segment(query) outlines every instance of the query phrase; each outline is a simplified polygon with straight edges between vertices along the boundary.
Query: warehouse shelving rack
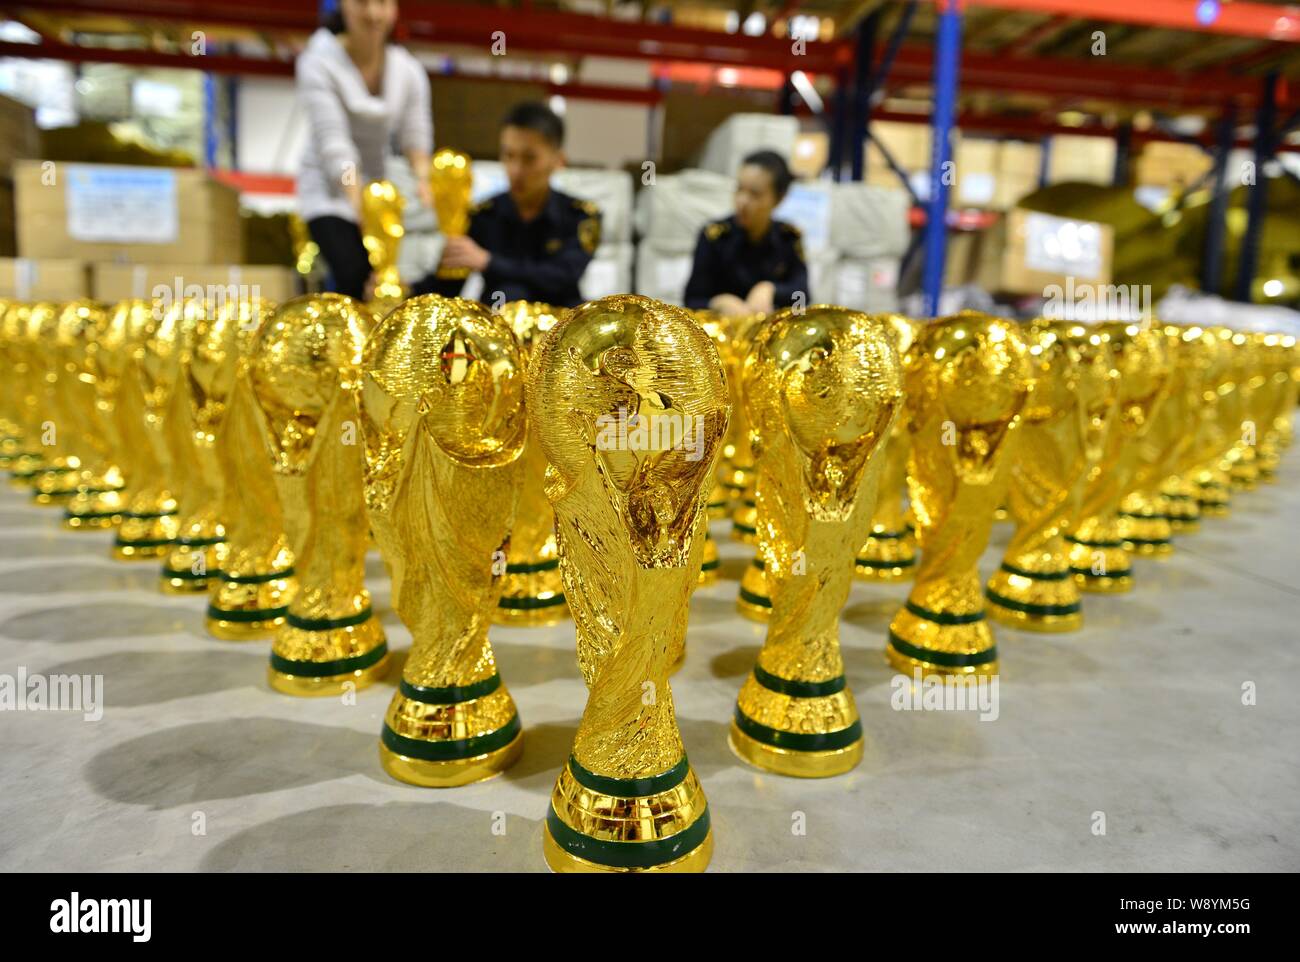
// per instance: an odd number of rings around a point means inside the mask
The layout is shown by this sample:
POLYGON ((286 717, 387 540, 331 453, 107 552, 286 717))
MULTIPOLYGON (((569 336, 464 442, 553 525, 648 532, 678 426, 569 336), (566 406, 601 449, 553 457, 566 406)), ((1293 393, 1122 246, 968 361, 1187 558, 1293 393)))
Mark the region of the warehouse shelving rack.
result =
MULTIPOLYGON (((1224 164, 1231 146, 1251 146, 1259 170, 1278 151, 1300 149, 1285 139, 1300 123, 1293 83, 1300 73, 1300 7, 1261 2, 1205 0, 947 0, 788 0, 770 13, 761 36, 674 24, 671 5, 661 7, 668 16, 634 21, 569 12, 541 0, 519 0, 513 5, 402 0, 402 39, 411 44, 451 49, 484 49, 494 29, 507 29, 511 49, 537 54, 630 58, 670 65, 707 65, 777 91, 774 110, 796 110, 792 75, 830 79, 837 91, 826 117, 831 136, 831 167, 836 177, 864 177, 863 144, 875 119, 927 123, 933 127, 930 192, 913 223, 924 223, 924 289, 928 311, 936 312, 948 230, 983 226, 989 217, 948 210, 948 186, 938 174, 951 156, 951 128, 1019 138, 1047 138, 1062 133, 1115 137, 1119 146, 1118 173, 1129 150, 1147 140, 1189 140, 1215 153, 1214 194, 1201 276, 1208 290, 1216 286, 1221 271, 1226 203, 1224 164), (1194 111, 1214 119, 1199 136, 1186 137, 1156 124, 1142 130, 1127 121, 1066 124, 1044 117, 1062 106, 1101 103, 1121 111, 1194 111), (1172 37, 1165 66, 1152 66, 1141 57, 1084 59, 1058 55, 1062 37, 1077 37, 1098 26, 1118 32, 1125 42, 1172 37), (781 31, 799 13, 835 18, 835 36, 808 41, 798 54, 781 31), (884 99, 894 91, 928 90, 929 115, 890 112, 884 99), (961 102, 967 92, 1004 99, 1007 110, 961 102), (1238 122, 1254 121, 1250 139, 1237 137, 1238 122), (1024 97, 1039 105, 1026 113, 1024 97)), ((320 0, 247 0, 217 4, 204 0, 0 0, 0 13, 35 30, 38 43, 0 42, 0 55, 199 69, 213 76, 290 75, 293 54, 318 22, 320 0), (191 29, 208 29, 216 41, 197 57, 184 42, 191 29), (264 55, 249 55, 239 37, 259 41, 264 55), (118 34, 122 42, 83 41, 118 34)), ((566 97, 657 106, 663 99, 663 81, 641 87, 547 81, 546 89, 566 97)), ((1247 300, 1257 259, 1268 185, 1262 176, 1250 196, 1236 296, 1247 300)))

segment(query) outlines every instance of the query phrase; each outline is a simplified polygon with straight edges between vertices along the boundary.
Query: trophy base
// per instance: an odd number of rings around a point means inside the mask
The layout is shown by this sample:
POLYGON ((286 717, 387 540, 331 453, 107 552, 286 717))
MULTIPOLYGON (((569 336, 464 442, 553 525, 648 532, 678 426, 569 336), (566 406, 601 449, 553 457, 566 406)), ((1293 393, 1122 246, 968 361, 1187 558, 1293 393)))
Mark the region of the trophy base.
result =
POLYGON ((164 557, 174 543, 173 541, 150 541, 149 540, 124 542, 120 540, 113 545, 112 551, 114 559, 126 561, 141 561, 154 560, 164 557))
POLYGON ((117 511, 74 513, 69 509, 62 521, 62 526, 68 530, 104 530, 113 528, 120 523, 122 515, 121 510, 117 511))
POLYGON ((369 686, 385 675, 392 661, 381 624, 368 608, 355 615, 331 619, 305 619, 288 612, 273 644, 267 678, 272 688, 280 693, 302 697, 319 697, 341 694, 350 685, 354 691, 369 686), (305 660, 286 657, 282 651, 318 653, 323 656, 305 660))
POLYGON ((702 843, 689 853, 673 861, 648 868, 622 868, 599 864, 583 859, 564 850, 555 840, 548 825, 543 825, 543 853, 550 871, 558 874, 625 873, 701 873, 705 871, 713 853, 714 844, 711 828, 702 843))
POLYGON ((1081 590, 1090 593, 1113 594, 1120 594, 1130 592, 1133 588, 1133 580, 1131 570, 1127 570, 1111 575, 1094 575, 1090 570, 1072 568, 1076 583, 1081 590))
POLYGON ((884 561, 859 557, 855 561, 855 576, 860 580, 878 583, 893 583, 911 580, 914 574, 915 558, 904 561, 884 561))
POLYGON ((544 826, 546 859, 554 872, 700 872, 708 865, 712 850, 711 821, 704 792, 685 756, 664 773, 642 778, 618 778, 599 775, 584 768, 571 756, 557 779, 544 826))
POLYGON ((731 501, 731 494, 728 488, 719 481, 714 486, 710 493, 706 509, 707 520, 718 520, 726 517, 729 512, 731 501))
MULTIPOLYGON (((191 534, 181 534, 162 565, 160 589, 169 594, 186 594, 204 592, 220 581, 220 572, 227 556, 227 546, 222 534, 206 533, 196 537, 191 534), (195 572, 195 559, 201 557, 200 573, 195 572)), ((186 523, 181 530, 191 532, 198 526, 186 523)))
POLYGON ((175 512, 165 510, 133 511, 129 510, 123 512, 113 547, 113 556, 119 560, 149 560, 166 557, 175 546, 179 530, 179 520, 175 512))
POLYGON ((454 787, 496 775, 514 762, 522 750, 522 729, 515 703, 497 673, 487 678, 450 687, 429 688, 412 685, 404 676, 386 711, 380 741, 381 761, 388 774, 401 781, 424 787, 454 787))
POLYGON ((1079 629, 1083 622, 1080 593, 1057 542, 1048 548, 1054 560, 1049 570, 1037 570, 1023 567, 1027 560, 1017 556, 1011 561, 1004 561, 984 588, 988 614, 1001 623, 1026 630, 1042 632, 1067 632, 1079 629))
POLYGON ((718 580, 720 567, 720 557, 716 545, 705 527, 704 542, 700 572, 697 582, 699 586, 711 584, 718 580))
MULTIPOLYGON (((889 624, 886 654, 890 664, 910 676, 919 669, 922 673, 964 676, 996 675, 998 671, 997 650, 992 630, 988 623, 982 602, 977 610, 932 610, 915 602, 910 597, 889 624)), ((961 607, 970 608, 977 599, 968 597, 961 607)), ((931 587, 929 597, 941 597, 931 587)), ((971 587, 978 591, 978 581, 971 587)))
POLYGON ((881 525, 878 530, 873 530, 855 558, 855 576, 860 580, 882 583, 889 583, 909 580, 913 577, 916 560, 916 549, 914 535, 910 527, 900 530, 889 530, 881 525))
POLYGON ((391 664, 391 654, 385 652, 378 662, 368 667, 326 676, 307 676, 285 673, 268 666, 267 677, 270 687, 279 693, 299 697, 314 697, 337 696, 347 690, 350 683, 355 691, 368 687, 385 676, 391 664))
POLYGON ((172 571, 165 569, 159 579, 159 588, 163 593, 173 595, 186 595, 206 593, 217 578, 215 573, 209 573, 201 576, 195 575, 189 571, 172 571))
POLYGON ((121 488, 93 492, 82 492, 70 500, 66 508, 62 524, 66 530, 99 530, 108 529, 120 524, 126 510, 127 500, 121 488))
POLYGON ((555 625, 571 618, 564 596, 560 595, 550 598, 502 598, 492 616, 492 623, 507 626, 532 627, 541 627, 555 625))
POLYGON ((273 635, 284 623, 284 614, 285 608, 269 610, 262 613, 265 617, 249 620, 236 620, 223 616, 248 614, 250 612, 220 612, 214 614, 215 609, 210 606, 205 622, 208 633, 214 637, 222 640, 239 642, 265 639, 273 635))
POLYGON ((799 751, 784 749, 765 744, 745 734, 733 720, 731 724, 728 741, 730 749, 739 759, 754 767, 787 777, 810 778, 829 777, 845 773, 858 765, 864 755, 864 740, 860 737, 848 747, 821 751, 799 751))
POLYGON ((422 787, 441 788, 461 786, 495 777, 514 764, 523 751, 523 734, 521 729, 508 744, 499 749, 470 758, 436 761, 422 759, 400 754, 381 742, 379 746, 380 762, 385 772, 398 781, 422 787))
POLYGON ((558 564, 551 545, 549 558, 545 553, 539 558, 507 563, 501 595, 493 615, 493 623, 518 626, 543 626, 557 624, 570 617, 558 564))
POLYGON ((209 633, 222 640, 241 641, 259 639, 274 635, 285 622, 289 601, 295 586, 293 581, 294 569, 290 567, 268 571, 242 571, 235 573, 224 570, 216 573, 205 620, 209 633))
POLYGON ((1081 610, 1063 614, 1044 613, 1032 609, 1038 606, 1023 604, 1015 608, 1004 607, 1000 600, 991 594, 986 594, 989 615, 1002 624, 1019 629, 1044 633, 1063 633, 1079 630, 1083 624, 1083 615, 1081 610))
POLYGON ((66 507, 76 494, 75 490, 69 491, 34 491, 31 497, 32 502, 36 505, 43 507, 66 507))
POLYGON ((757 545, 757 509, 755 500, 750 496, 741 501, 732 518, 731 539, 746 544, 757 545))
POLYGON ((1123 543, 1126 550, 1139 556, 1157 558, 1167 558, 1174 552, 1172 542, 1165 540, 1135 540, 1126 538, 1123 543))

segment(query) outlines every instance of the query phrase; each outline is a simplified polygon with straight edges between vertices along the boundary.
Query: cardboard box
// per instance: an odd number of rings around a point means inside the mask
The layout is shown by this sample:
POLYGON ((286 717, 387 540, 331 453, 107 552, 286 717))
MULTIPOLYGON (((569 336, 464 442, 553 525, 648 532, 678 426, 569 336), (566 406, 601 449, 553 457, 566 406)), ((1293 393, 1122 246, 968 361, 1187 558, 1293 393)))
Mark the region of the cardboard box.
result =
POLYGON ((1042 159, 1042 148, 1040 144, 1015 141, 1004 141, 999 146, 997 181, 992 209, 1005 210, 1013 208, 1026 196, 1039 188, 1042 159))
POLYGON ((1050 138, 1048 162, 1048 183, 1077 182, 1093 183, 1106 186, 1113 184, 1117 148, 1114 139, 1109 137, 1080 135, 1057 135, 1050 138))
POLYGON ((1113 260, 1113 231, 1110 225, 1066 218, 1015 208, 995 225, 982 233, 976 242, 978 253, 970 254, 978 262, 973 271, 956 263, 950 269, 969 272, 981 288, 994 293, 1046 296, 1045 290, 1053 285, 1080 290, 1086 287, 1110 285, 1113 260))
POLYGON ((0 178, 11 178, 14 161, 21 159, 38 157, 40 153, 40 133, 35 121, 34 111, 17 100, 0 95, 0 178))
POLYGON ((14 164, 18 251, 29 258, 70 257, 93 262, 238 264, 242 259, 242 238, 237 190, 214 181, 202 170, 60 163, 49 165, 28 159, 14 164))
POLYGON ((258 266, 185 264, 128 264, 97 263, 92 266, 92 290, 95 298, 106 303, 133 298, 165 298, 170 302, 182 297, 201 296, 220 301, 261 297, 279 303, 299 294, 298 275, 292 268, 264 265, 258 266))
POLYGON ((963 138, 955 154, 955 179, 951 202, 959 206, 981 208, 993 207, 996 199, 999 174, 1000 145, 996 140, 963 138))
POLYGON ((1210 153, 1190 144, 1166 142, 1151 142, 1145 145, 1135 165, 1134 172, 1135 186, 1180 189, 1194 185, 1212 169, 1213 159, 1210 153))
POLYGON ((90 291, 87 265, 79 260, 55 259, 0 258, 0 297, 26 301, 63 301, 86 297, 90 291))
MULTIPOLYGON (((879 121, 871 124, 872 139, 866 143, 866 182, 874 186, 897 188, 903 187, 894 171, 890 168, 876 142, 883 143, 900 168, 909 175, 909 180, 922 200, 928 195, 928 174, 931 164, 932 131, 928 122, 913 123, 890 121, 879 121)), ((952 157, 955 162, 959 161, 962 145, 961 131, 953 129, 950 138, 952 157)))

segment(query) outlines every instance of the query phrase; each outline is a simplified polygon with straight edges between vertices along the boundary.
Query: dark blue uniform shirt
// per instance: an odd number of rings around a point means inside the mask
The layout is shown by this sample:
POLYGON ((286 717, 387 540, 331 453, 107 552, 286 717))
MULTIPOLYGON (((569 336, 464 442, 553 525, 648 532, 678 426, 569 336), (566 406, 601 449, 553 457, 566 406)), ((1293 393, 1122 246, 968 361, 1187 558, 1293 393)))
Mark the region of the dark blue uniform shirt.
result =
POLYGON ((713 296, 728 293, 744 299, 755 285, 769 280, 774 286, 774 304, 777 308, 792 306, 796 292, 803 292, 803 304, 812 304, 800 231, 792 225, 774 220, 758 243, 752 243, 733 216, 705 225, 697 241, 692 270, 684 296, 685 306, 692 309, 706 308, 713 296))
MULTIPOLYGON (((530 221, 523 221, 511 196, 505 191, 472 207, 468 236, 492 255, 484 275, 483 301, 490 304, 499 290, 506 301, 523 300, 540 301, 556 306, 572 307, 582 303, 578 283, 600 242, 601 214, 595 205, 552 189, 539 215, 530 221)), ((419 292, 457 296, 465 281, 438 279, 432 273, 420 286, 419 292)))

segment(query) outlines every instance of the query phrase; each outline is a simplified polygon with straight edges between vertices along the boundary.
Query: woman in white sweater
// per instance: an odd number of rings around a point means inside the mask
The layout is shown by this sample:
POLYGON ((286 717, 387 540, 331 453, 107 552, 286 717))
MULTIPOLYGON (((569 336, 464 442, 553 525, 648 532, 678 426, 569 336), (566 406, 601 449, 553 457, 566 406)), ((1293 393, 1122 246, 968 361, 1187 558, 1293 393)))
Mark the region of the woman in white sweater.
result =
POLYGON ((389 41, 398 15, 397 0, 340 0, 339 7, 311 37, 295 66, 297 89, 307 121, 307 139, 297 183, 299 210, 331 271, 335 291, 362 299, 371 271, 359 228, 361 195, 366 183, 385 178, 385 159, 390 150, 404 154, 410 164, 422 203, 430 204, 428 172, 433 136, 428 74, 406 49, 389 41))

